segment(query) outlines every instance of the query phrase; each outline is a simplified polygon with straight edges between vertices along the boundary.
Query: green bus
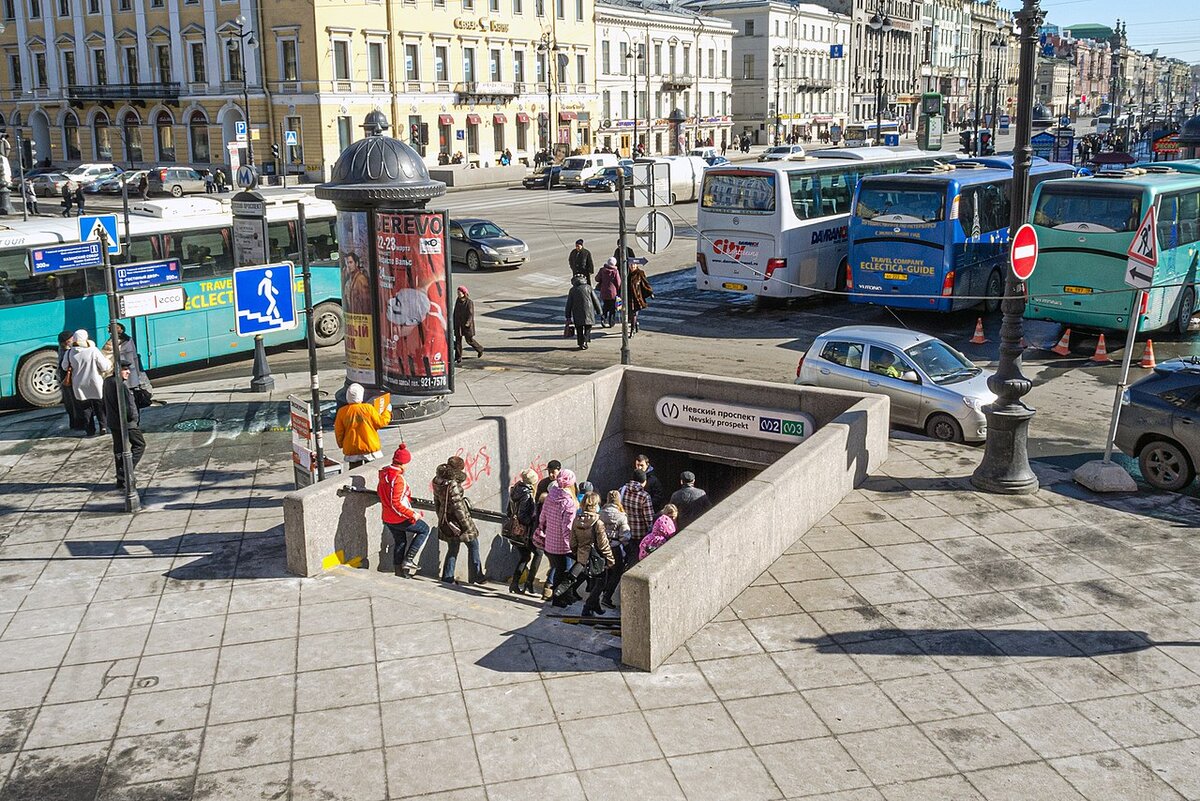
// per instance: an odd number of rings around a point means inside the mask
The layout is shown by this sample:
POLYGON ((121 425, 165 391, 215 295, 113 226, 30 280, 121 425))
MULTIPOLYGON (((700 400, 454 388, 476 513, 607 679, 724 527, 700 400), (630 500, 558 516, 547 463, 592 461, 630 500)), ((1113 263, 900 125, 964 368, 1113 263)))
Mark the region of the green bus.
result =
POLYGON ((1144 297, 1138 331, 1170 330, 1180 334, 1186 333, 1197 304, 1197 262, 1200 257, 1200 174, 1186 173, 1162 166, 1105 173, 1096 177, 1047 181, 1036 187, 1031 221, 1038 235, 1039 248, 1037 269, 1027 283, 1029 297, 1024 317, 1055 322, 1077 329, 1101 331, 1128 330, 1133 291, 1124 281, 1128 269, 1126 252, 1148 208, 1155 207, 1159 255, 1149 292, 1144 297))
MULTIPOLYGON (((184 311, 160 313, 122 321, 135 342, 146 370, 206 361, 231 354, 253 352, 253 339, 236 336, 232 299, 232 218, 227 199, 198 198, 139 201, 130 208, 130 248, 114 260, 123 263, 175 258, 181 262, 186 303, 184 311)), ((78 240, 78 225, 75 219, 41 218, 0 225, 0 398, 18 397, 33 406, 50 407, 61 401, 58 371, 58 334, 85 328, 100 345, 107 341, 108 307, 103 270, 96 269, 32 276, 26 264, 29 248, 78 240)), ((271 261, 299 260, 296 201, 304 202, 318 346, 340 343, 343 334, 336 212, 332 204, 305 195, 272 195, 266 199, 271 261)), ((307 328, 304 323, 291 330, 274 332, 263 337, 269 346, 304 340, 307 328)), ((118 214, 119 232, 124 243, 124 230, 118 214)), ((304 291, 297 271, 297 293, 304 291)))

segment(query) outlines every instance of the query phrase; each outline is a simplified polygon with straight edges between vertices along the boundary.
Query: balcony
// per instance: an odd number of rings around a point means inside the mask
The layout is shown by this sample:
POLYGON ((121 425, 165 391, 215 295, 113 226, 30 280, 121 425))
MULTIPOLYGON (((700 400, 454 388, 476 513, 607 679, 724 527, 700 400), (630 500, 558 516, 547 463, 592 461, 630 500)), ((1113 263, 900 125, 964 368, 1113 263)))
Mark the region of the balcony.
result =
POLYGON ((668 91, 689 89, 693 86, 694 80, 691 75, 672 73, 663 75, 662 80, 662 85, 663 89, 668 91))
POLYGON ((164 100, 177 103, 181 94, 181 84, 176 82, 162 83, 130 84, 78 85, 68 87, 67 92, 68 99, 73 103, 85 101, 98 101, 102 103, 134 102, 150 100, 164 100))
POLYGON ((455 92, 461 96, 476 98, 481 97, 517 97, 520 92, 517 84, 511 82, 489 81, 487 82, 461 82, 455 85, 455 92))
POLYGON ((833 80, 828 78, 810 77, 796 77, 795 82, 797 91, 810 90, 828 90, 833 88, 833 80))

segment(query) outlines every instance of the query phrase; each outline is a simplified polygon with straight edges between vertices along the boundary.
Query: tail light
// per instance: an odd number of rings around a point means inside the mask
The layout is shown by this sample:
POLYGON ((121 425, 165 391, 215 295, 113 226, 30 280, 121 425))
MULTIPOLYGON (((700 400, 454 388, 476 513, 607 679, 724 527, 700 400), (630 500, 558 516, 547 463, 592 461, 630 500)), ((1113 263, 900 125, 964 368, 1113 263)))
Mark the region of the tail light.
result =
POLYGON ((798 362, 796 370, 796 377, 798 378, 800 377, 806 354, 802 354, 798 362))
POLYGON ((777 269, 784 269, 786 266, 786 258, 770 258, 767 262, 764 280, 769 280, 777 269))
POLYGON ((167 171, 165 168, 158 170, 158 180, 166 182, 166 175, 167 171))
POLYGON ((708 275, 707 260, 705 254, 701 252, 696 252, 697 266, 704 275, 708 275))
POLYGON ((850 265, 848 262, 845 266, 845 284, 847 290, 853 290, 854 286, 853 273, 850 265))
POLYGON ((941 293, 943 297, 950 297, 954 295, 955 271, 951 271, 946 274, 943 284, 941 293))

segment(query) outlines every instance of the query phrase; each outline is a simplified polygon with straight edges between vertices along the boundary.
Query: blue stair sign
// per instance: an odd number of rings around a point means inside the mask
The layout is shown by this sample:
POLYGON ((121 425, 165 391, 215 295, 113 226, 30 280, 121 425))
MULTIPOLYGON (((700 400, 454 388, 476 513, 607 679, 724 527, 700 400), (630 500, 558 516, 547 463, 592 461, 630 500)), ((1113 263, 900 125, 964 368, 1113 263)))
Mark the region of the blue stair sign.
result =
POLYGON ((883 141, 885 146, 899 146, 899 134, 884 134, 883 141))
POLYGON ((294 268, 290 261, 272 264, 239 268, 233 272, 233 296, 236 318, 235 325, 237 336, 248 336, 295 328, 298 322, 295 295, 294 268))
POLYGON ((180 263, 177 259, 143 262, 115 267, 116 290, 120 292, 156 287, 170 283, 180 282, 182 278, 180 263))
POLYGON ((113 255, 120 254, 121 250, 120 241, 117 234, 117 219, 115 214, 106 214, 108 215, 82 216, 78 217, 79 237, 81 241, 100 240, 100 229, 104 230, 108 239, 108 252, 113 255))
POLYGON ((103 266, 103 253, 99 242, 95 241, 84 242, 35 248, 30 249, 28 263, 31 275, 38 276, 52 273, 99 267, 103 266))

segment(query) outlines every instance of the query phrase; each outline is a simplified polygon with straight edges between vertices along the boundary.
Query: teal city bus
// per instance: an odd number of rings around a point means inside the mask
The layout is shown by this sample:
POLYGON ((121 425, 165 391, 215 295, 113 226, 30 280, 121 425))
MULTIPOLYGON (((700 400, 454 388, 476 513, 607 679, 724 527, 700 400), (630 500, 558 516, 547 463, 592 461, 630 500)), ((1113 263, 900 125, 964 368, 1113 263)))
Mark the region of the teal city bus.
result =
POLYGON ((1038 267, 1027 283, 1029 297, 1025 313, 1026 318, 1057 322, 1076 329, 1100 331, 1127 330, 1134 292, 1124 281, 1128 269, 1126 252, 1148 208, 1155 206, 1159 255, 1151 286, 1140 311, 1139 331, 1172 330, 1180 334, 1186 333, 1195 310, 1197 294, 1197 262, 1200 257, 1200 174, 1184 173, 1165 166, 1105 173, 1096 177, 1042 183, 1035 194, 1031 220, 1039 239, 1038 267))
MULTIPOLYGON (((129 252, 113 258, 119 263, 178 258, 182 265, 186 309, 122 321, 136 343, 146 370, 200 362, 235 353, 253 353, 253 339, 236 336, 232 297, 232 220, 227 201, 205 197, 136 202, 131 208, 129 252)), ((17 396, 30 405, 48 407, 60 402, 57 347, 60 332, 85 329, 101 344, 107 341, 108 306, 102 269, 31 276, 26 263, 29 248, 78 240, 76 219, 45 218, 0 225, 0 397, 17 396)), ((343 333, 336 213, 332 204, 305 195, 269 195, 266 202, 271 261, 299 261, 296 201, 305 203, 318 346, 340 343, 343 333)), ((306 325, 274 333, 263 337, 269 346, 305 339, 306 325)), ((297 276, 297 292, 304 290, 297 276)))

